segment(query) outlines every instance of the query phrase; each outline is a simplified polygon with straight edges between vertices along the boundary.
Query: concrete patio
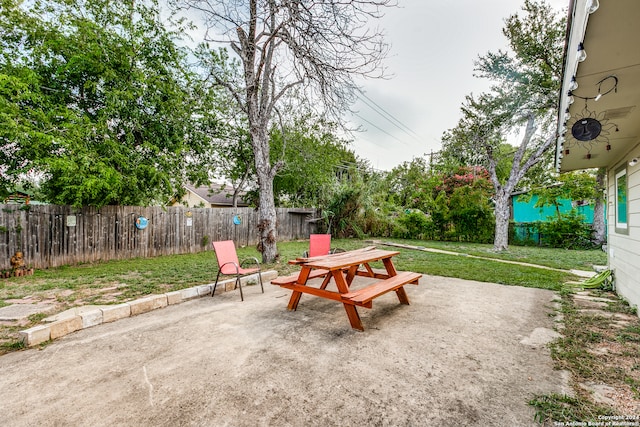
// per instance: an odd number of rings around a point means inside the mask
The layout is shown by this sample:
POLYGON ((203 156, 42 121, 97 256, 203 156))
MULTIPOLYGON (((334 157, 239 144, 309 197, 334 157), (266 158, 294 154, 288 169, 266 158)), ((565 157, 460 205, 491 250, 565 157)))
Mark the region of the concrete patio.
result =
POLYGON ((204 426, 400 425, 477 426, 534 425, 534 411, 526 402, 536 393, 569 393, 565 374, 554 370, 545 343, 554 337, 553 292, 424 275, 419 286, 406 285, 411 306, 400 305, 393 292, 376 299, 371 310, 359 308, 365 332, 352 331, 341 303, 304 295, 296 312, 286 311, 290 291, 266 284, 262 295, 258 286, 245 287, 245 302, 240 302, 237 291, 193 300, 69 334, 40 349, 35 348, 0 356, 0 425, 15 426, 93 425, 204 426))

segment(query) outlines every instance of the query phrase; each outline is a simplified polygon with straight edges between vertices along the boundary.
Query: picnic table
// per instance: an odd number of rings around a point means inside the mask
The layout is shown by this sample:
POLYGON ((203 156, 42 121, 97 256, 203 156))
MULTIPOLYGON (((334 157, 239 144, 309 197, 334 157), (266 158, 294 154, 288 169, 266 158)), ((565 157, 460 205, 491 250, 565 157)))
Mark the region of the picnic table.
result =
POLYGON ((392 258, 400 253, 396 251, 381 250, 374 247, 368 247, 362 249, 308 258, 298 258, 288 262, 292 264, 300 265, 301 269, 299 273, 274 279, 271 283, 293 291, 288 304, 288 310, 296 310, 301 297, 304 293, 341 302, 343 304, 352 328, 364 331, 360 317, 357 310, 357 306, 372 308, 372 300, 390 291, 395 291, 400 303, 408 305, 409 300, 403 286, 410 283, 417 285, 422 274, 410 272, 398 272, 393 263, 392 258), (351 285, 356 276, 361 276, 379 279, 364 287, 352 290, 351 285), (382 261, 385 271, 374 271, 370 264, 378 261, 382 261), (308 281, 315 278, 323 278, 322 284, 318 287, 308 285, 308 281), (337 291, 328 290, 327 287, 331 280, 335 283, 337 291))

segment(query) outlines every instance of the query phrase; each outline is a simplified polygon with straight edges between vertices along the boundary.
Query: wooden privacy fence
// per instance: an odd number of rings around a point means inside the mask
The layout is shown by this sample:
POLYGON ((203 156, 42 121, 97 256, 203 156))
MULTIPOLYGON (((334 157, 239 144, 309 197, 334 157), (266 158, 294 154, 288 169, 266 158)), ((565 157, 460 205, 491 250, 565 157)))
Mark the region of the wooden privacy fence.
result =
MULTIPOLYGON (((207 208, 106 206, 99 209, 51 205, 0 205, 0 269, 9 268, 11 256, 17 251, 23 251, 26 265, 38 268, 44 268, 88 262, 199 252, 211 248, 210 242, 220 240, 232 240, 239 246, 257 245, 258 239, 258 212, 251 208, 207 208), (148 225, 143 228, 145 218, 148 225)), ((290 209, 278 208, 277 213, 278 240, 306 239, 313 230, 313 223, 308 220, 317 216, 314 209, 290 209)))

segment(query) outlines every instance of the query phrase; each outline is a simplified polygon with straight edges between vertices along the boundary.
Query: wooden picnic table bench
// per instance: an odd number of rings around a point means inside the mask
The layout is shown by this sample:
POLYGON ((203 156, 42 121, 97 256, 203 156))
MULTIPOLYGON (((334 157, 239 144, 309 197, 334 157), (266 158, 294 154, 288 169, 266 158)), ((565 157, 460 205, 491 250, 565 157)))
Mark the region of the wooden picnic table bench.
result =
POLYGON ((299 273, 272 280, 271 283, 289 289, 293 290, 288 306, 288 310, 296 310, 302 294, 305 293, 341 302, 344 306, 352 327, 358 330, 364 331, 356 306, 371 308, 373 299, 391 291, 395 291, 400 303, 409 305, 409 300, 403 286, 407 284, 417 284, 422 274, 410 272, 397 272, 391 258, 398 255, 397 251, 380 250, 373 247, 368 247, 363 249, 309 258, 299 258, 289 262, 302 266, 299 273), (349 289, 356 275, 361 276, 380 279, 360 289, 349 289), (369 264, 380 260, 386 268, 384 272, 374 270, 369 264), (325 277, 320 287, 309 286, 308 280, 321 277, 325 277), (335 283, 338 292, 325 289, 332 278, 335 283))
POLYGON ((408 298, 404 290, 403 286, 410 283, 417 285, 422 275, 418 273, 410 272, 405 271, 382 281, 380 281, 366 287, 341 295, 343 301, 347 301, 356 305, 368 308, 372 308, 372 300, 390 291, 396 291, 401 303, 405 304, 409 304, 408 298))

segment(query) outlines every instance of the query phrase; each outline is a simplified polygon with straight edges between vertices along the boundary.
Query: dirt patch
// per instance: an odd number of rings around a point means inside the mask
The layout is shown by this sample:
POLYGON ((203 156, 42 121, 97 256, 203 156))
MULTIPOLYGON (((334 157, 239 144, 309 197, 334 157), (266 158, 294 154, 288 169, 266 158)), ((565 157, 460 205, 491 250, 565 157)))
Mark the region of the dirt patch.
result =
POLYGON ((341 303, 304 295, 296 312, 285 310, 290 292, 267 284, 263 295, 257 287, 249 287, 241 303, 236 291, 203 298, 123 320, 76 332, 39 350, 34 349, 0 356, 0 388, 8 398, 0 400, 0 412, 8 425, 208 425, 263 426, 280 425, 403 425, 474 426, 501 425, 535 426, 534 411, 527 403, 535 394, 571 392, 562 373, 554 369, 544 337, 555 328, 551 313, 554 292, 424 275, 419 286, 407 286, 411 306, 400 305, 392 292, 375 300, 373 310, 359 309, 366 332, 352 331, 341 303))

